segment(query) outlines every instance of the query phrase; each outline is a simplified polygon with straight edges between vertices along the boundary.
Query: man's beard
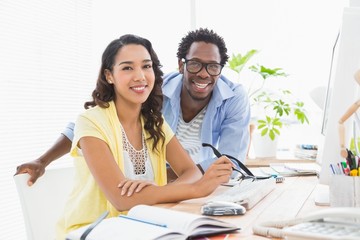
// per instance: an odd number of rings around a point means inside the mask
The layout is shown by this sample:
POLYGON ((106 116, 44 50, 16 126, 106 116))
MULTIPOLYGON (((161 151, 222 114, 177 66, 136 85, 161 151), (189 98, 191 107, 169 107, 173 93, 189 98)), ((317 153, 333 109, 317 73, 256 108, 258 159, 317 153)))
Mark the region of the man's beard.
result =
POLYGON ((203 101, 209 98, 209 95, 212 95, 210 94, 207 95, 203 97, 196 96, 192 94, 190 90, 186 88, 187 91, 190 97, 195 101, 203 101))

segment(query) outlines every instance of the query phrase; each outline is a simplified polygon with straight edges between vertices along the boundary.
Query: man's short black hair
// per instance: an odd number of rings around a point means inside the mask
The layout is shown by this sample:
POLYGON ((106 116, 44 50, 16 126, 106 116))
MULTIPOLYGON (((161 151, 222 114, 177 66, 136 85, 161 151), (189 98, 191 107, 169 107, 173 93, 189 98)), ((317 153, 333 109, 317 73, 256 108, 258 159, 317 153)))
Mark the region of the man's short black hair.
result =
POLYGON ((188 52, 193 42, 203 42, 215 44, 218 48, 220 53, 221 61, 220 59, 220 64, 225 65, 229 57, 227 54, 227 49, 223 38, 213 31, 206 28, 201 28, 193 31, 189 31, 187 35, 182 38, 178 48, 177 55, 177 56, 179 60, 186 57, 186 55, 188 52))

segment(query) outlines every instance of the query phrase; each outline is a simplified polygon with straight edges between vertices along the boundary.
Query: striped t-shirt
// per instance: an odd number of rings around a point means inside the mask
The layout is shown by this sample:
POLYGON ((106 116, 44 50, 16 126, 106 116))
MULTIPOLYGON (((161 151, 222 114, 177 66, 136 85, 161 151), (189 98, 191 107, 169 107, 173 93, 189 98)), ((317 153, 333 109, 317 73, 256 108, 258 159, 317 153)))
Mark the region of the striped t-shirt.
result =
POLYGON ((206 112, 206 107, 205 107, 189 122, 188 123, 183 120, 183 116, 180 110, 180 115, 178 123, 176 132, 176 136, 184 148, 188 153, 192 159, 195 163, 199 163, 204 159, 200 159, 200 149, 202 146, 200 135, 201 126, 203 121, 204 116, 206 112))

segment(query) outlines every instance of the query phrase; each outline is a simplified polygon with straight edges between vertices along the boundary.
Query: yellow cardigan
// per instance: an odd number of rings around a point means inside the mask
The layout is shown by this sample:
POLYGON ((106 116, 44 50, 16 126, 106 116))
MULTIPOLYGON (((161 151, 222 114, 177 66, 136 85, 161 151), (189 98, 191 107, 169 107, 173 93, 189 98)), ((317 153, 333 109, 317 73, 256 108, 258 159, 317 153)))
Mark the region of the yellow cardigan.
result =
MULTIPOLYGON (((92 175, 80 150, 77 146, 80 138, 87 136, 97 137, 107 143, 120 169, 124 172, 122 134, 114 102, 110 102, 109 108, 102 108, 97 106, 91 109, 89 109, 79 116, 75 124, 74 137, 70 154, 74 157, 75 173, 74 187, 70 195, 62 217, 58 222, 57 231, 58 239, 65 239, 66 233, 70 231, 91 223, 97 219, 105 210, 109 211, 108 217, 118 216, 120 214, 105 197, 92 175)), ((159 152, 152 151, 152 141, 146 141, 147 146, 153 169, 156 183, 161 186, 167 184, 166 167, 166 146, 174 134, 165 120, 162 128, 165 134, 165 145, 158 144, 159 152)), ((141 118, 145 140, 150 136, 144 129, 144 120, 141 118)))

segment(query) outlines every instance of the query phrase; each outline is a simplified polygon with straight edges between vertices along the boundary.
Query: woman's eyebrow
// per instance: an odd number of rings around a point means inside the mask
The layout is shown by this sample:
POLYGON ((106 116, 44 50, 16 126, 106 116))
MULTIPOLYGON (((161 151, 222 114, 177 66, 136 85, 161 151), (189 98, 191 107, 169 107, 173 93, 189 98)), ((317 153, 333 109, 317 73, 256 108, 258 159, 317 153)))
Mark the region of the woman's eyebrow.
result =
MULTIPOLYGON (((132 64, 135 62, 131 61, 124 61, 122 62, 121 62, 117 65, 128 64, 132 64)), ((150 59, 146 59, 141 62, 146 63, 152 62, 152 60, 150 59)))

